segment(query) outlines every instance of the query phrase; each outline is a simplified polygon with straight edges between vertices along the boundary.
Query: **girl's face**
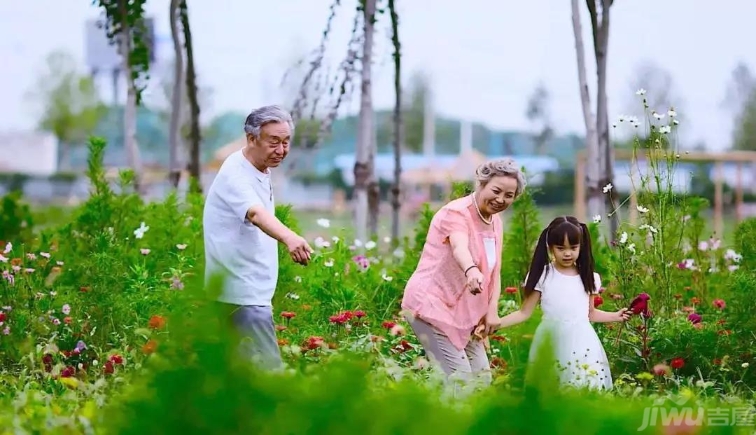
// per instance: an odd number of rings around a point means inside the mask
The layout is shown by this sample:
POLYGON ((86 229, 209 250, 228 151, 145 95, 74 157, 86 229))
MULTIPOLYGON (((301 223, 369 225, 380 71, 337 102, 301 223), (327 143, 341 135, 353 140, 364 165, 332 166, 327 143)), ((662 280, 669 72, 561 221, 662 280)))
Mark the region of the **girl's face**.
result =
POLYGON ((557 265, 565 268, 573 266, 577 260, 580 253, 580 244, 571 244, 566 236, 563 244, 559 245, 551 246, 550 250, 556 264, 557 265))

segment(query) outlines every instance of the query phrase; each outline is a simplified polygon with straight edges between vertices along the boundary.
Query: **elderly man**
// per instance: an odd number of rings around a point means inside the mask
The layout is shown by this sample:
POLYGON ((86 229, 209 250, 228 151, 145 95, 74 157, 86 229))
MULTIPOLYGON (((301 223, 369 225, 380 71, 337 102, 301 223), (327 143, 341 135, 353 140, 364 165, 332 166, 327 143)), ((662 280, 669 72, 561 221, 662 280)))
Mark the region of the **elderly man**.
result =
POLYGON ((272 313, 272 302, 278 278, 278 263, 277 242, 284 243, 294 261, 303 265, 308 264, 312 250, 305 239, 285 226, 275 217, 274 198, 270 170, 279 166, 288 154, 294 127, 291 115, 279 106, 265 106, 251 112, 245 122, 246 146, 228 157, 222 165, 207 194, 203 219, 207 277, 219 273, 224 275, 224 286, 218 300, 229 310, 233 326, 242 335, 244 355, 258 360, 265 368, 278 368, 282 366, 272 313))

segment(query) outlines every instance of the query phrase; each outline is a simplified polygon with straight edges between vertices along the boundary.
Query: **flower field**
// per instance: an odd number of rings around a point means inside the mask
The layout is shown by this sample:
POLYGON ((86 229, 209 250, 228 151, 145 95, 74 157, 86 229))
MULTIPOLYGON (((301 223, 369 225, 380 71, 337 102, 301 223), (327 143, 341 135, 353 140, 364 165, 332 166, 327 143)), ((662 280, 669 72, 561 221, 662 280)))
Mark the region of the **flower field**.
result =
MULTIPOLYGON (((756 387, 753 309, 756 297, 756 220, 746 220, 737 227, 732 247, 706 233, 700 213, 708 205, 698 198, 672 194, 662 186, 640 189, 640 222, 635 227, 624 222, 615 242, 610 241, 602 224, 591 223, 597 267, 605 286, 597 300, 604 310, 618 310, 642 292, 649 296, 647 316, 635 316, 626 324, 595 324, 612 364, 616 390, 607 394, 557 390, 543 363, 527 368, 526 360, 538 315, 525 324, 498 332, 489 339, 494 385, 484 391, 464 390, 451 397, 398 312, 404 284, 414 269, 433 210, 425 209, 412 238, 394 246, 386 240, 355 241, 347 229, 333 228, 325 218, 318 221, 321 235, 310 243, 317 250, 309 267, 296 266, 282 250, 279 285, 274 303, 279 341, 289 369, 281 374, 258 373, 236 358, 232 340, 215 310, 211 296, 218 283, 203 287, 202 196, 195 194, 148 204, 130 193, 128 172, 116 189, 105 181, 101 160, 104 143, 94 138, 90 145, 91 198, 60 223, 37 231, 20 198, 6 197, 0 239, 0 434, 62 433, 155 434, 187 432, 256 434, 343 433, 581 433, 754 433, 753 392, 756 387)), ((539 233, 538 209, 527 191, 505 215, 507 230, 503 255, 501 315, 516 310, 521 301, 520 287, 539 233)), ((287 206, 278 206, 278 218, 295 229, 298 225, 287 206)), ((668 132, 652 129, 649 141, 668 132)))

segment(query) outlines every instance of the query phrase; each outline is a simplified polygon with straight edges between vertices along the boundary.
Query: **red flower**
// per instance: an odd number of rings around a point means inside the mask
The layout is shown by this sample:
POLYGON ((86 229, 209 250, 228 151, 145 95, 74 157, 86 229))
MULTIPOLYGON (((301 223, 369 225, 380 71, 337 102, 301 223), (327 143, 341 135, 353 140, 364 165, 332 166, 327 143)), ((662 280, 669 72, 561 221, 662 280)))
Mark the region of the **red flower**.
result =
POLYGON ((108 361, 114 364, 118 365, 122 365, 123 363, 123 358, 122 356, 118 354, 115 354, 111 356, 108 361))
POLYGON ((676 357, 671 360, 670 365, 673 369, 678 369, 682 368, 685 364, 685 363, 684 359, 680 357, 676 357))
POLYGON ((339 313, 341 314, 334 315, 329 317, 330 322, 336 324, 341 325, 345 323, 349 320, 349 317, 344 313, 339 313))
POLYGON ((148 326, 150 329, 157 330, 161 329, 165 326, 166 322, 164 317, 157 315, 153 315, 148 322, 148 326))
POLYGON ((65 324, 71 324, 72 322, 72 318, 69 316, 64 317, 64 320, 63 320, 65 324))
POLYGON ((67 366, 61 371, 60 376, 66 378, 68 377, 72 377, 75 373, 75 368, 71 366, 67 366))
POLYGON ((702 316, 696 313, 692 313, 688 315, 687 319, 694 325, 700 323, 702 320, 702 316))
POLYGON ((385 321, 382 323, 382 327, 386 329, 390 329, 393 328, 396 324, 395 322, 389 321, 385 321))
POLYGON ((361 310, 358 310, 354 312, 354 316, 358 318, 359 319, 366 316, 366 314, 365 312, 361 310))
POLYGON ((110 361, 106 361, 103 368, 104 368, 104 373, 106 374, 110 374, 114 373, 114 366, 112 362, 110 361))
POLYGON ((311 336, 305 341, 304 346, 305 348, 309 350, 313 350, 323 346, 324 342, 324 338, 317 336, 311 336))
POLYGON ((296 317, 296 313, 288 311, 284 311, 280 313, 282 317, 287 319, 291 319, 295 317, 296 317))
POLYGON ((142 346, 142 349, 143 353, 148 354, 148 355, 153 353, 156 351, 158 344, 155 340, 150 340, 142 346))
POLYGON ((506 287, 505 289, 505 293, 511 294, 515 294, 518 291, 516 287, 506 287))
POLYGON ((724 300, 722 299, 714 299, 712 303, 714 307, 720 310, 723 310, 726 306, 726 304, 724 300))
POLYGON ((5 322, 7 318, 7 316, 4 312, 0 312, 0 322, 5 322))
POLYGON ((651 317, 648 309, 648 301, 650 300, 650 296, 646 293, 641 293, 632 300, 630 304, 629 309, 633 314, 640 314, 646 317, 651 317))
POLYGON ((700 299, 697 297, 692 297, 691 300, 691 304, 696 305, 700 304, 700 299))
POLYGON ((594 307, 597 308, 603 304, 603 299, 600 295, 596 295, 594 298, 594 307))

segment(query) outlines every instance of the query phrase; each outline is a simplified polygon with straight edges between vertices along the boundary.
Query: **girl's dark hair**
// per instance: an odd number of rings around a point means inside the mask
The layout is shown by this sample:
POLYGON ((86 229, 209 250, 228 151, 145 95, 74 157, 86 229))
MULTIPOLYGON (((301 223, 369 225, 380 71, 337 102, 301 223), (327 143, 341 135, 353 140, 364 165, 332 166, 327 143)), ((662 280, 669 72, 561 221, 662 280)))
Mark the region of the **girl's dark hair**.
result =
POLYGON ((594 261, 592 253, 591 239, 589 231, 586 225, 579 222, 573 215, 555 218, 542 232, 537 243, 530 266, 528 278, 523 289, 526 295, 534 291, 536 285, 544 274, 549 272, 546 268, 549 261, 548 246, 559 246, 563 244, 566 238, 571 245, 580 244, 580 252, 576 262, 577 268, 586 292, 590 293, 596 291, 594 275, 594 261))

